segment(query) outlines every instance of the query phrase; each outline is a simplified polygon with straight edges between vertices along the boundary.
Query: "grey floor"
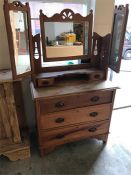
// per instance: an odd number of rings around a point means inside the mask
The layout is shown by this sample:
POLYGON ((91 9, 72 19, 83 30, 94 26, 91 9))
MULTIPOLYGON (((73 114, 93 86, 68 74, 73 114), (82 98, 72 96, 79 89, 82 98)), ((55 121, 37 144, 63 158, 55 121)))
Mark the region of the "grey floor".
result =
POLYGON ((110 130, 110 135, 106 146, 103 146, 102 142, 94 139, 86 140, 73 143, 65 145, 46 156, 47 157, 41 158, 39 155, 39 153, 35 144, 32 144, 32 156, 30 159, 21 161, 13 162, 8 161, 6 158, 0 158, 0 175, 131 175, 131 108, 125 108, 127 109, 115 110, 113 114, 110 130))

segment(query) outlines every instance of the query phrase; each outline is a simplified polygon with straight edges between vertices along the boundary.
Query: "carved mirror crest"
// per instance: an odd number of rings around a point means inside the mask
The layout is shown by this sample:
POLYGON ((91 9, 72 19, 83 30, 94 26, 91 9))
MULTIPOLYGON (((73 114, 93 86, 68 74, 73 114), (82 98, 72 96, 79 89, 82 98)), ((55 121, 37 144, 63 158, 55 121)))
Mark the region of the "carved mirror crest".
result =
POLYGON ((32 57, 32 37, 31 32, 30 15, 30 11, 28 3, 27 2, 24 6, 20 1, 15 1, 11 3, 8 3, 8 0, 5 0, 4 3, 4 10, 6 26, 8 39, 10 55, 12 69, 13 79, 19 78, 29 74, 31 74, 31 69, 32 69, 31 65, 32 57))
POLYGON ((72 10, 68 9, 64 9, 60 14, 56 14, 51 17, 47 17, 47 16, 43 14, 42 10, 40 10, 40 16, 41 34, 42 44, 43 56, 44 62, 57 61, 69 60, 80 59, 86 59, 91 58, 92 35, 92 26, 93 14, 91 9, 90 14, 85 17, 84 17, 79 14, 75 14, 72 10))

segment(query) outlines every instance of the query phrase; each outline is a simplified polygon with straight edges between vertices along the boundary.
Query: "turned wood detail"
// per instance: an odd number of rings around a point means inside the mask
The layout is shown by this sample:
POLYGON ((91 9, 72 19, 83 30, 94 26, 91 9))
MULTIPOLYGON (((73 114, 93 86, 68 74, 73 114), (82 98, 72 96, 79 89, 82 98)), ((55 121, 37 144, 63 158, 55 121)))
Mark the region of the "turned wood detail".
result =
POLYGON ((7 103, 5 99, 5 95, 4 86, 2 85, 0 85, 0 114, 1 122, 2 124, 0 125, 1 127, 0 126, 1 131, 4 131, 0 133, 0 139, 7 138, 10 140, 12 140, 12 133, 10 125, 9 114, 7 108, 7 103))
POLYGON ((17 143, 21 142, 21 140, 19 126, 17 115, 16 109, 15 106, 15 101, 14 96, 13 87, 12 83, 5 83, 0 85, 0 112, 3 125, 5 130, 6 136, 8 138, 11 140, 13 141, 11 142, 17 143))
POLYGON ((34 74, 37 74, 42 72, 41 57, 41 51, 40 38, 40 34, 36 34, 38 35, 32 36, 33 53, 33 60, 34 64, 33 62, 34 66, 34 74))

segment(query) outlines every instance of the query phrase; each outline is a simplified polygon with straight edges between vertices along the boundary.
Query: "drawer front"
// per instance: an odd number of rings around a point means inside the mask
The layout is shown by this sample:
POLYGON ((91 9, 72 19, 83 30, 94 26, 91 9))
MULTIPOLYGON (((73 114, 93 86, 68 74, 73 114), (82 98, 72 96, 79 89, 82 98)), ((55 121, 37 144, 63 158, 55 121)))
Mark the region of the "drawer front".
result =
POLYGON ((40 129, 45 129, 43 130, 51 129, 55 128, 60 127, 71 125, 73 125, 81 123, 94 122, 103 120, 108 119, 109 119, 111 114, 112 106, 111 104, 103 104, 101 105, 92 106, 81 108, 80 108, 69 110, 58 112, 48 114, 41 116, 40 117, 40 129))
POLYGON ((107 120, 108 121, 96 122, 95 124, 85 125, 81 125, 68 128, 60 129, 52 131, 45 132, 41 132, 40 137, 40 146, 44 147, 42 148, 47 148, 53 146, 61 145, 67 143, 79 140, 86 138, 93 137, 103 134, 105 134, 109 132, 109 121, 107 120))
POLYGON ((39 100, 40 109, 40 113, 43 114, 59 111, 63 110, 70 109, 78 107, 82 107, 92 105, 107 103, 111 103, 112 101, 113 91, 94 91, 96 92, 84 93, 82 94, 68 95, 61 97, 53 97, 55 98, 45 99, 39 100))

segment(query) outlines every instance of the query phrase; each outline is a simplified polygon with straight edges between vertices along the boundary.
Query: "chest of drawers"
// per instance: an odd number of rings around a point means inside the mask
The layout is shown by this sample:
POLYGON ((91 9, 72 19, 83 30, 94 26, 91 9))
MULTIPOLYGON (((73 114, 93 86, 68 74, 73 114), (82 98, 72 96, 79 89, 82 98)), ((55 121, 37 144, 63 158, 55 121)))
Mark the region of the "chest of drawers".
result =
POLYGON ((36 109, 36 113, 38 134, 39 146, 41 154, 42 156, 59 146, 70 142, 77 141, 82 139, 91 138, 95 138, 100 139, 106 142, 108 137, 112 111, 115 94, 116 88, 113 84, 107 81, 95 82, 88 84, 83 81, 70 82, 64 82, 53 87, 41 88, 36 89, 31 83, 32 94, 34 99, 36 109))

